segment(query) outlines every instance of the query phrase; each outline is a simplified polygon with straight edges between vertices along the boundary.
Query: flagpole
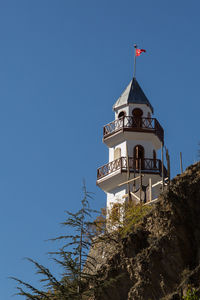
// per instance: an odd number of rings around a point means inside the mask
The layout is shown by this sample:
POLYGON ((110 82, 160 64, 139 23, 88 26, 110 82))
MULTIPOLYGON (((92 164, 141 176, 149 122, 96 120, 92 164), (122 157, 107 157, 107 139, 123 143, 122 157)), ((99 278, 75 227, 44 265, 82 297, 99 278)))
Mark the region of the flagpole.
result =
POLYGON ((134 74, 133 78, 135 78, 136 74, 136 52, 137 46, 138 45, 134 44, 135 51, 134 52, 134 74))

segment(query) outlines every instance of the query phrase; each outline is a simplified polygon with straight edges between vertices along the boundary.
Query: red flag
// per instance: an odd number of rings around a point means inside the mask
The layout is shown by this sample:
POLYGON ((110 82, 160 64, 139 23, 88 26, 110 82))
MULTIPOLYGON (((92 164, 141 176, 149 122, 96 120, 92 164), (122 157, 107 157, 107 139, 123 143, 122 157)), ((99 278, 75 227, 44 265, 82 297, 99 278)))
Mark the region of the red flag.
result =
POLYGON ((146 52, 146 50, 144 49, 137 49, 136 47, 136 56, 140 56, 142 52, 146 52))

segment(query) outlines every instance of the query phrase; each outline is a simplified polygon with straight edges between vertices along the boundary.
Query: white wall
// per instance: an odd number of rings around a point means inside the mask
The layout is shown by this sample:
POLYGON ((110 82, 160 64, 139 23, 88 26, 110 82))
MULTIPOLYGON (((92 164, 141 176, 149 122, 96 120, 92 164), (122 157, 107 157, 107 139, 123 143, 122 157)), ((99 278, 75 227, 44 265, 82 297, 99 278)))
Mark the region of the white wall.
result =
MULTIPOLYGON (((109 148, 109 162, 113 161, 114 159, 114 151, 115 147, 111 147, 113 148, 109 148)), ((116 147, 117 147, 117 146, 116 145, 116 147)))
POLYGON ((155 150, 155 149, 152 142, 151 141, 137 140, 135 141, 127 141, 128 149, 128 155, 131 157, 133 157, 133 150, 136 145, 140 145, 143 146, 144 150, 144 158, 153 158, 153 150, 155 150))
POLYGON ((126 143, 125 141, 119 144, 115 145, 115 147, 109 148, 109 162, 113 161, 114 159, 114 151, 116 148, 120 148, 121 150, 121 156, 124 157, 126 156, 126 143))
POLYGON ((148 116, 148 111, 151 115, 152 117, 152 113, 150 107, 145 104, 129 104, 128 108, 129 112, 129 115, 132 116, 132 113, 133 109, 138 108, 140 108, 143 112, 143 116, 141 116, 147 118, 148 116))
MULTIPOLYGON (((154 145, 156 145, 148 133, 142 133, 143 135, 139 133, 135 133, 128 136, 126 141, 121 142, 117 144, 113 147, 109 148, 109 162, 112 162, 114 159, 114 150, 117 148, 121 148, 121 157, 126 157, 126 145, 127 145, 129 157, 133 157, 133 150, 136 145, 140 145, 144 147, 144 152, 145 150, 144 157, 147 158, 153 158, 153 150, 156 150, 154 145)), ((127 193, 125 185, 121 187, 117 187, 107 194, 107 210, 109 211, 112 207, 114 203, 124 203, 126 199, 122 197, 127 193)), ((125 106, 121 106, 119 109, 115 110, 115 119, 117 119, 120 112, 123 111, 126 113, 126 116, 132 116, 132 110, 136 108, 142 109, 143 113, 143 117, 148 117, 148 113, 150 113, 152 118, 152 111, 147 105, 143 104, 130 104, 125 106)), ((153 182, 157 182, 161 176, 157 175, 150 175, 146 174, 143 180, 145 185, 147 184, 150 176, 153 178, 153 182)), ((157 196, 160 192, 159 188, 152 190, 153 198, 157 196)), ((138 186, 139 183, 135 184, 138 186)), ((132 191, 132 185, 131 188, 132 191)))
POLYGON ((150 108, 150 107, 145 104, 130 104, 123 107, 118 108, 120 109, 115 109, 115 119, 118 119, 118 116, 121 111, 124 111, 126 114, 126 116, 132 116, 132 113, 133 109, 138 108, 140 108, 143 112, 143 117, 148 117, 148 111, 152 117, 152 112, 150 108))
MULTIPOLYGON (((134 141, 129 140, 127 143, 128 143, 128 154, 131 158, 133 155, 133 148, 137 145, 139 144, 143 146, 145 151, 145 158, 153 158, 153 150, 156 150, 151 141, 139 140, 138 139, 134 141)), ((148 117, 148 113, 150 113, 152 118, 152 112, 150 108, 150 107, 145 104, 129 104, 125 106, 121 106, 120 108, 115 110, 115 119, 118 119, 118 114, 122 111, 126 112, 126 116, 132 116, 132 113, 133 109, 138 108, 142 109, 143 113, 143 117, 148 117)), ((126 156, 126 142, 124 142, 119 144, 118 144, 111 148, 109 148, 109 162, 113 161, 114 159, 114 150, 119 147, 120 149, 121 147, 121 156, 124 157, 126 156)))
POLYGON ((122 107, 121 105, 120 109, 116 109, 115 112, 115 120, 118 119, 118 116, 121 111, 124 111, 127 117, 128 115, 129 117, 129 106, 127 105, 122 107))
POLYGON ((107 210, 109 211, 112 207, 114 203, 124 203, 125 199, 126 198, 122 198, 126 193, 126 189, 123 187, 119 187, 115 189, 111 192, 113 193, 107 193, 107 210))
POLYGON ((122 157, 126 157, 126 145, 127 143, 128 153, 129 157, 133 157, 133 150, 136 145, 140 145, 144 147, 144 157, 147 158, 153 158, 153 150, 155 150, 155 147, 154 147, 152 142, 151 141, 137 140, 131 140, 127 141, 126 143, 126 141, 117 145, 114 146, 116 147, 109 148, 109 162, 112 162, 114 159, 114 151, 116 148, 120 148, 121 150, 121 155, 122 157))

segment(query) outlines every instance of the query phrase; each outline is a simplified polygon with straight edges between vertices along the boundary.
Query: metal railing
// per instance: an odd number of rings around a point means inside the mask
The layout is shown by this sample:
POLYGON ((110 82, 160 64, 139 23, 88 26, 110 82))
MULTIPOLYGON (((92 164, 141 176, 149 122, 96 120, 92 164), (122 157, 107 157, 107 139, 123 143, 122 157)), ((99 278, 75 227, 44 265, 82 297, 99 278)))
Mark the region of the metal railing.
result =
POLYGON ((131 116, 124 116, 109 123, 103 127, 103 135, 104 139, 121 130, 127 131, 144 132, 152 132, 156 134, 162 143, 163 141, 164 143, 164 131, 157 119, 153 118, 138 118, 131 116))
MULTIPOLYGON (((97 180, 101 179, 102 178, 119 170, 122 171, 127 171, 128 167, 127 166, 127 159, 126 157, 121 157, 117 159, 104 165, 97 169, 97 180)), ((145 158, 141 160, 141 171, 144 173, 153 173, 157 174, 162 175, 162 165, 161 160, 157 159, 153 159, 145 158)), ((129 157, 128 160, 129 158, 128 164, 130 172, 139 172, 140 164, 140 160, 138 159, 134 159, 133 157, 129 157)), ((166 175, 167 171, 165 167, 164 168, 164 175, 166 175)))

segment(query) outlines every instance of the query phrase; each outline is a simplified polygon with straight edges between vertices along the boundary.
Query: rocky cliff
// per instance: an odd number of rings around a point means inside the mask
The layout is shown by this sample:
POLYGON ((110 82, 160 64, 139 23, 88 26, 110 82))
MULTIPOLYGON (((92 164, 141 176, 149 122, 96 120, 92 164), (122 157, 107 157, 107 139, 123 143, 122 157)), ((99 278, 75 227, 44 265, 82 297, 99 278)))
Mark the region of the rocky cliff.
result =
POLYGON ((140 225, 136 226, 131 233, 121 240, 117 246, 101 246, 91 250, 92 255, 96 257, 98 261, 97 269, 103 281, 110 283, 112 278, 112 285, 104 286, 101 295, 96 296, 95 300, 137 300, 142 299, 146 300, 171 299, 182 299, 188 289, 188 285, 192 285, 196 290, 198 295, 200 284, 200 162, 191 166, 182 174, 175 177, 172 181, 169 189, 160 195, 158 203, 153 206, 151 210, 142 221, 140 225))

